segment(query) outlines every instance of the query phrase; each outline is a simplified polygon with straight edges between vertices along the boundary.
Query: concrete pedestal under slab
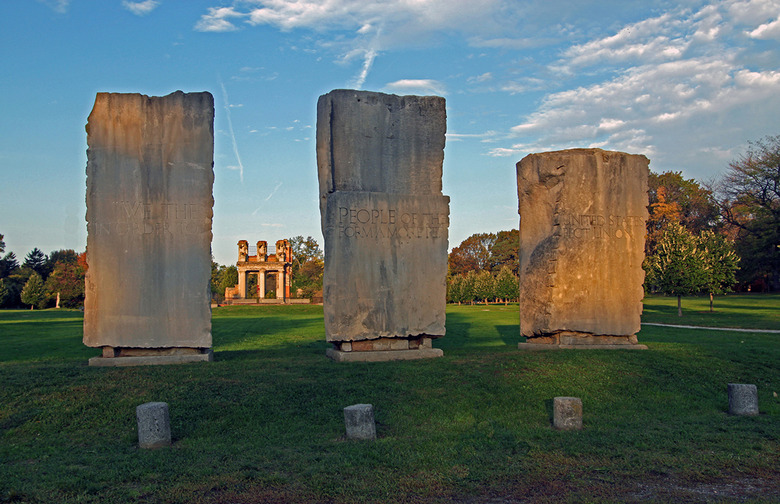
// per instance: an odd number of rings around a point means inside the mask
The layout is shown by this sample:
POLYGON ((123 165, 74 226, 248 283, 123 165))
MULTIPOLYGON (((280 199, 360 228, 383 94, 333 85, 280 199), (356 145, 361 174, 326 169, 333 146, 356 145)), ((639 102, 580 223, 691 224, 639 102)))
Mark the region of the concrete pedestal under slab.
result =
POLYGON ((326 351, 326 356, 337 362, 377 362, 401 360, 413 360, 443 357, 443 350, 432 348, 423 348, 404 350, 353 351, 343 351, 331 348, 326 351))
POLYGON ((521 350, 535 351, 568 349, 589 350, 647 350, 648 346, 641 344, 559 344, 537 343, 518 343, 518 349, 521 350))
POLYGON ((89 359, 89 366, 100 367, 119 367, 153 365, 160 365, 179 364, 195 362, 213 362, 213 349, 162 349, 158 352, 148 351, 132 352, 136 349, 117 349, 104 347, 103 356, 94 357, 89 359))

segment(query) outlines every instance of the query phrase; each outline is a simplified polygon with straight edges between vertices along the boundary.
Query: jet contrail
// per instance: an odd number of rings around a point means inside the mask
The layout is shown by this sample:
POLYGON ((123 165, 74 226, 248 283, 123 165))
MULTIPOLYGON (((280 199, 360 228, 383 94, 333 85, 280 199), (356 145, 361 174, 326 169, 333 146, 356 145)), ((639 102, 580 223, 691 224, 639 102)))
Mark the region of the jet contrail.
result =
POLYGON ((244 171, 242 162, 238 151, 237 144, 232 124, 228 97, 226 89, 220 77, 219 81, 222 91, 224 104, 230 136, 232 141, 233 150, 239 167, 240 180, 242 184, 244 180, 243 175, 244 171))

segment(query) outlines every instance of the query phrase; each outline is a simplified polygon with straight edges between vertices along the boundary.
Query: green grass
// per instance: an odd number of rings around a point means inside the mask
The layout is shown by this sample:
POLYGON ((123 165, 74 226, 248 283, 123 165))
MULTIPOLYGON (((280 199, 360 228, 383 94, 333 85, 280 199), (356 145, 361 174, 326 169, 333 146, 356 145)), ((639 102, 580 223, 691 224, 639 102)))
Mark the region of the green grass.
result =
POLYGON ((704 326, 709 327, 724 327, 758 329, 780 329, 780 296, 776 295, 732 293, 725 296, 719 296, 714 299, 713 312, 709 311, 709 297, 682 297, 683 316, 679 317, 677 311, 677 299, 673 297, 650 296, 645 299, 642 322, 704 326))
MULTIPOLYGON (((326 359, 321 306, 220 307, 213 312, 214 363, 130 368, 89 368, 85 361, 99 352, 81 344, 82 313, 75 311, 0 311, 0 502, 159 502, 163 503, 346 502, 707 502, 726 496, 721 502, 778 502, 780 490, 780 399, 780 335, 645 327, 638 336, 650 351, 568 351, 532 353, 518 351, 518 306, 448 306, 447 336, 433 343, 445 352, 444 358, 424 361, 375 363, 335 363, 326 359), (135 406, 148 401, 169 402, 174 440, 172 448, 150 451, 137 449, 135 406), (345 441, 342 407, 369 402, 375 406, 378 434, 376 442, 345 441), (585 430, 559 433, 550 428, 552 397, 569 395, 583 398, 585 430), (756 383, 762 415, 748 418, 727 415, 726 383, 756 383)), ((780 328, 780 296, 729 296, 715 301, 720 320, 699 314, 708 326, 719 320, 747 328, 780 328)), ((665 323, 669 306, 676 311, 676 299, 649 298, 645 319, 665 323)))

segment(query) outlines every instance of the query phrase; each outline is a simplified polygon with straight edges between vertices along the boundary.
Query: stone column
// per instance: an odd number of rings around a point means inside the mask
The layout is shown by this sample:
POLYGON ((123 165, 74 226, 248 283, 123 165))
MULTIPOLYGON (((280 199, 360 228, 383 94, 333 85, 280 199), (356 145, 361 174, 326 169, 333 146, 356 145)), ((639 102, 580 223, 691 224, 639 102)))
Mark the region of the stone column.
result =
POLYGON ((238 272, 238 290, 240 299, 246 299, 246 283, 247 285, 246 278, 247 272, 239 269, 238 272))
POLYGON ((260 299, 264 299, 266 290, 265 289, 266 271, 262 270, 258 272, 258 295, 260 299))
POLYGON ((89 347, 112 347, 107 357, 90 359, 90 365, 120 365, 177 362, 192 360, 210 360, 211 318, 209 285, 211 258, 210 248, 213 199, 213 97, 208 93, 184 93, 179 91, 163 97, 150 97, 137 94, 98 93, 87 126, 87 263, 83 342, 89 347))
POLYGON ((326 338, 334 346, 327 355, 336 360, 380 360, 434 357, 442 355, 441 350, 431 348, 430 340, 444 335, 449 211, 449 198, 440 192, 446 125, 445 100, 440 97, 399 96, 352 90, 336 90, 320 97, 317 108, 317 153, 325 260, 323 289, 326 338))
POLYGON ((643 268, 648 198, 648 160, 645 156, 591 149, 574 149, 529 155, 517 164, 517 172, 520 225, 520 329, 527 342, 519 344, 521 349, 580 348, 610 348, 643 349, 647 346, 637 344, 636 334, 640 329, 644 274, 643 268))

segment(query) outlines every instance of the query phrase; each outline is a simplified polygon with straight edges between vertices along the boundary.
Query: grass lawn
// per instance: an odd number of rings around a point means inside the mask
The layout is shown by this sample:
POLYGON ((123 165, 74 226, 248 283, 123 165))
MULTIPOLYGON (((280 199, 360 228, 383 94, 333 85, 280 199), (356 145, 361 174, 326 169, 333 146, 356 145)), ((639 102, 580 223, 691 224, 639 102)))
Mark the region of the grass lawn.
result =
MULTIPOLYGON (((0 502, 141 502, 145 503, 378 502, 504 503, 509 502, 780 502, 780 386, 780 335, 680 329, 644 326, 638 338, 650 351, 518 351, 518 305, 448 306, 447 336, 433 343, 445 352, 444 358, 422 361, 375 363, 336 363, 326 359, 321 306, 226 307, 213 310, 214 363, 128 368, 89 368, 85 361, 100 352, 81 344, 82 313, 75 311, 0 311, 0 502), (150 451, 137 449, 135 406, 148 401, 169 402, 174 443, 171 448, 150 451), (375 442, 345 441, 342 408, 355 403, 374 404, 378 436, 375 442), (584 429, 576 433, 551 430, 552 397, 579 396, 584 404, 584 429), (731 417, 727 413, 726 386, 729 382, 757 384, 761 414, 756 417, 731 417)), ((717 299, 711 316, 707 300, 683 299, 683 321, 676 316, 676 298, 648 298, 645 321, 780 329, 780 296, 733 295, 717 299)))

